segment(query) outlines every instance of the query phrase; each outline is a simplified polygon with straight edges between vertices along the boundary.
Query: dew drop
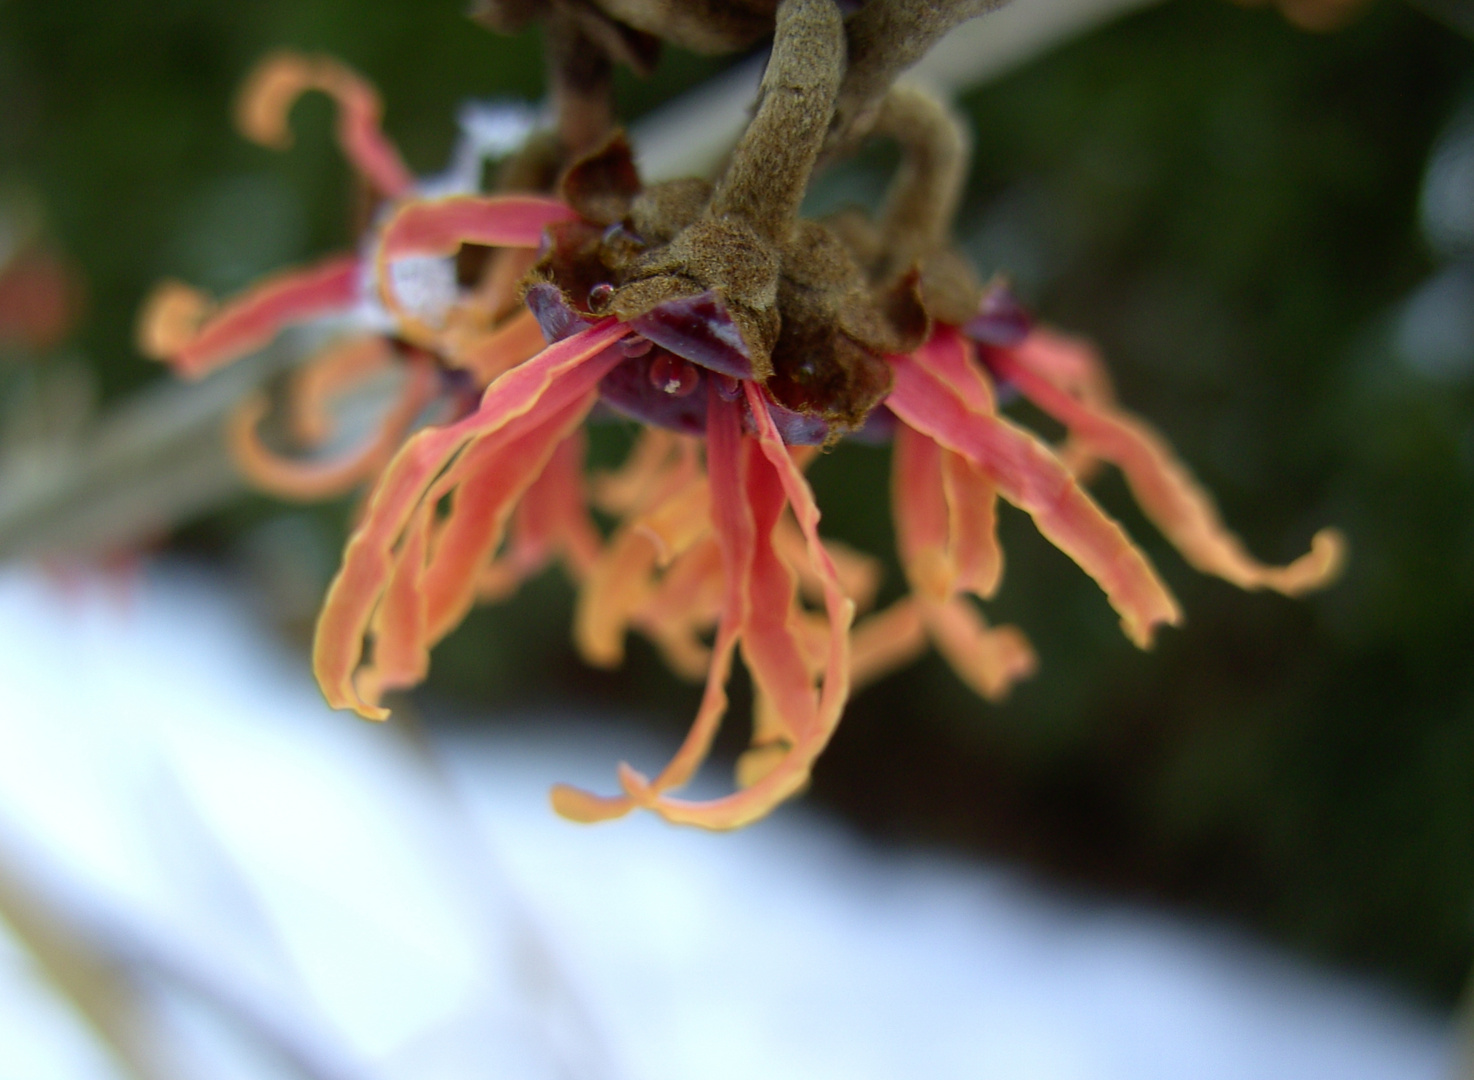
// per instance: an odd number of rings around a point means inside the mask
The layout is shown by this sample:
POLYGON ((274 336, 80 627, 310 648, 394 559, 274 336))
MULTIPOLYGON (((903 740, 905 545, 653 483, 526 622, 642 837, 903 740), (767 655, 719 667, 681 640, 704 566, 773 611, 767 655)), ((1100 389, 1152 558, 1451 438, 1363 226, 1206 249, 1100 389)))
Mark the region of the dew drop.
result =
POLYGON ((606 309, 612 300, 615 290, 612 284, 605 282, 594 285, 589 291, 588 298, 589 310, 596 312, 601 312, 606 309))
POLYGON ((671 397, 681 398, 690 395, 700 383, 700 374, 692 364, 663 351, 652 360, 649 370, 649 378, 655 387, 671 397))

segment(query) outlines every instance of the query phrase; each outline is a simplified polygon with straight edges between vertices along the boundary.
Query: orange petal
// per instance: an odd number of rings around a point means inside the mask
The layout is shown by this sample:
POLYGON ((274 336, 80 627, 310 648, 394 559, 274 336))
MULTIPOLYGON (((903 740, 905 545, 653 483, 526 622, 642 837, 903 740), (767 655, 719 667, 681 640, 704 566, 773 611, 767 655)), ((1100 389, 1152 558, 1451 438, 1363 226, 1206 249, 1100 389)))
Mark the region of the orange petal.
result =
POLYGON ((997 702, 1006 697, 1015 682, 1030 676, 1037 670, 1037 657, 1024 634, 1013 626, 989 627, 973 604, 960 595, 941 604, 921 603, 921 616, 940 653, 966 683, 987 700, 997 702))
POLYGON ((537 250, 530 248, 509 248, 493 252, 487 267, 474 291, 474 298, 469 306, 472 310, 484 312, 493 320, 500 320, 520 309, 520 283, 538 259, 537 250))
POLYGON ((961 455, 945 450, 940 452, 942 477, 948 511, 949 531, 948 545, 949 561, 956 573, 955 589, 972 592, 983 599, 992 597, 1000 584, 1003 567, 1003 553, 996 534, 997 489, 984 473, 961 455))
MULTIPOLYGON (((844 592, 855 604, 858 609, 868 608, 873 601, 883 572, 879 560, 841 542, 827 540, 825 544, 835 565, 844 592)), ((785 561, 798 576, 801 591, 806 601, 823 603, 823 580, 808 563, 806 540, 790 515, 784 515, 774 535, 774 543, 785 561)))
POLYGON ((955 588, 956 571, 948 554, 949 534, 949 509, 942 477, 942 450, 933 440, 906 426, 900 426, 895 434, 892 455, 892 498, 898 553, 912 588, 937 601, 946 600, 955 588))
POLYGON ((437 381, 435 370, 425 363, 411 365, 397 399, 382 417, 377 432, 360 447, 331 460, 295 460, 282 457, 261 444, 257 428, 269 408, 264 394, 252 395, 237 406, 227 422, 227 445, 238 468, 252 485, 277 497, 298 501, 314 501, 340 494, 378 473, 388 462, 408 430, 433 397, 437 381))
POLYGON ((676 559, 631 617, 631 624, 657 645, 668 665, 679 676, 694 680, 704 678, 712 652, 703 641, 703 635, 717 623, 721 615, 724 585, 720 548, 713 536, 708 535, 676 559))
POLYGON ((305 446, 318 446, 330 437, 337 423, 330 404, 349 388, 355 387, 389 367, 395 361, 395 353, 388 340, 378 335, 367 335, 336 342, 326 347, 303 365, 293 377, 289 399, 287 419, 293 436, 305 446))
POLYGON ((537 423, 508 425, 502 432, 484 437, 465 451, 451 468, 436 481, 425 501, 449 507, 434 534, 430 563, 420 586, 425 595, 428 636, 434 643, 459 624, 475 601, 478 578, 500 545, 514 507, 546 467, 558 447, 582 421, 596 396, 592 390, 560 407, 542 412, 537 423))
POLYGON ((627 528, 619 531, 605 548, 603 554, 581 586, 575 608, 574 640, 581 657, 591 665, 608 669, 617 668, 624 661, 624 638, 633 615, 650 594, 657 553, 651 537, 627 528))
POLYGON ((574 640, 582 656, 593 665, 612 669, 624 661, 624 637, 636 614, 652 595, 656 569, 669 564, 710 529, 710 497, 705 477, 694 476, 681 487, 667 492, 642 515, 630 519, 617 531, 580 590, 575 612, 574 640))
POLYGON ((708 531, 711 523, 711 491, 705 478, 697 476, 681 489, 675 492, 632 521, 632 527, 648 537, 654 543, 660 565, 666 565, 708 531))
POLYGON ((135 340, 140 352, 151 359, 169 361, 192 341, 214 304, 207 294, 175 280, 166 280, 155 286, 143 303, 137 322, 135 340))
POLYGON ((381 195, 397 199, 410 193, 415 179, 381 129, 382 105, 374 88, 358 74, 333 58, 283 51, 269 55, 254 69, 240 90, 236 104, 236 121, 243 134, 257 143, 277 149, 290 147, 292 139, 288 119, 292 106, 304 91, 317 90, 333 97, 338 106, 337 136, 344 154, 361 176, 381 195))
MULTIPOLYGON (((1115 406, 1115 392, 1108 372, 1097 350, 1084 339, 1064 336, 1045 331, 1053 347, 1045 349, 1031 349, 1031 358, 1035 370, 1071 395, 1092 406, 1115 406)), ((1071 432, 1056 453, 1081 482, 1089 482, 1101 461, 1091 447, 1071 432)), ((1031 338, 1039 338, 1040 331, 1035 331, 1031 338)))
POLYGON ((452 366, 468 371, 480 386, 488 385, 506 371, 535 355, 545 347, 545 341, 536 320, 530 312, 523 310, 495 330, 468 340, 446 354, 446 362, 452 366))
POLYGON ((695 720, 680 748, 653 783, 625 765, 618 770, 625 795, 611 798, 592 795, 564 785, 552 791, 553 806, 561 815, 580 821, 603 820, 621 815, 640 805, 657 810, 667 817, 669 807, 685 805, 663 797, 661 793, 688 783, 708 754, 728 703, 725 689, 741 627, 746 615, 748 569, 755 541, 753 518, 745 499, 747 455, 743 452, 740 414, 736 402, 726 402, 713 390, 708 399, 707 461, 712 491, 713 526, 721 557, 725 587, 722 611, 702 699, 695 720))
POLYGON ((1193 567, 1247 589, 1269 588, 1292 596, 1323 586, 1338 573, 1344 559, 1344 539, 1331 528, 1315 534, 1310 551, 1287 566, 1268 566, 1254 559, 1223 524, 1212 499, 1175 457, 1161 435, 1137 418, 1103 404, 1091 404, 1071 396, 1040 373, 1049 366, 1036 358, 1053 356, 1070 344, 1047 331, 1036 331, 1014 352, 999 350, 995 356, 999 369, 1036 405, 1065 424, 1097 454, 1121 468, 1140 506, 1193 567))
POLYGON ((851 671, 852 687, 859 689, 912 662, 924 652, 929 641, 920 612, 920 601, 911 596, 906 596, 887 607, 862 619, 855 627, 851 635, 852 666, 851 671))
POLYGON ((434 200, 417 200, 401 205, 383 228, 375 258, 375 273, 382 302, 404 329, 418 338, 433 339, 439 331, 424 323, 405 307, 394 285, 390 264, 396 260, 412 257, 444 257, 454 255, 464 243, 501 248, 538 248, 548 224, 577 219, 573 210, 560 201, 547 196, 529 195, 471 196, 459 195, 434 200))
POLYGON ((797 579, 773 546, 772 537, 786 505, 783 484, 754 440, 745 440, 744 451, 753 459, 748 465, 746 498, 754 518, 755 540, 749 574, 747 608, 742 630, 742 652, 754 684, 766 697, 778 723, 794 740, 813 735, 818 721, 818 699, 806 664, 796 617, 802 612, 797 603, 797 579))
POLYGON ((1125 532, 1094 503, 1046 446, 1032 434, 977 406, 990 404, 991 394, 981 374, 970 365, 963 341, 948 328, 940 328, 929 343, 913 355, 891 357, 896 382, 888 404, 905 423, 978 466, 997 487, 1001 495, 1030 514, 1042 533, 1097 581, 1121 617, 1124 631, 1140 647, 1148 646, 1158 623, 1177 624, 1181 615, 1174 599, 1125 532))
POLYGON ((385 690, 411 687, 422 681, 428 670, 428 647, 425 606, 421 583, 425 568, 432 514, 430 505, 420 507, 396 557, 382 600, 374 613, 370 628, 373 641, 373 659, 356 673, 355 684, 364 700, 378 706, 385 690))
POLYGON ((644 428, 625 461, 617 470, 596 474, 592 486, 594 504, 608 513, 623 516, 642 508, 665 492, 681 487, 698 472, 694 440, 661 428, 644 428))
POLYGON ((591 397, 601 377, 623 357, 609 347, 629 332, 612 318, 553 345, 533 359, 505 374, 488 388, 477 411, 449 426, 423 430, 407 442, 385 471, 370 498, 363 519, 348 542, 341 569, 331 585, 318 621, 314 650, 314 669, 327 701, 335 707, 351 707, 368 718, 383 719, 387 712, 362 700, 352 684, 363 650, 363 637, 391 572, 394 550, 413 515, 444 468, 478 442, 513 427, 512 436, 531 430, 558 412, 591 397))
POLYGON ((755 441, 742 437, 738 407, 712 392, 708 398, 707 455, 714 533, 722 555, 726 593, 701 708, 685 741, 665 770, 652 781, 625 765, 618 770, 624 797, 603 798, 565 787, 555 789, 552 800, 559 812, 579 820, 604 820, 638 806, 651 809, 672 822, 716 829, 736 828, 755 820, 806 785, 813 761, 833 733, 848 693, 849 631, 854 605, 844 596, 836 568, 818 537, 819 513, 807 484, 773 424, 760 388, 746 383, 749 407, 757 432, 755 441), (763 773, 751 786, 707 803, 672 798, 665 793, 687 783, 706 756, 726 706, 725 684, 739 634, 757 687, 774 708, 760 737, 782 733, 774 743, 791 742, 791 748, 776 761, 763 761, 763 773), (771 545, 772 534, 786 503, 792 506, 815 572, 823 580, 829 635, 823 687, 816 700, 803 657, 801 612, 796 603, 796 580, 771 545))
POLYGON ((587 439, 582 430, 575 430, 558 446, 549 462, 518 505, 513 524, 512 554, 531 574, 542 568, 553 556, 561 554, 573 579, 580 580, 591 571, 603 546, 602 538, 589 515, 584 479, 584 465, 587 439))
POLYGON ((308 267, 280 272, 265 278, 217 308, 188 334, 188 322, 203 315, 206 308, 202 295, 168 282, 147 301, 140 320, 139 339, 146 352, 167 360, 182 377, 198 378, 219 366, 266 346, 286 327, 349 309, 358 301, 358 261, 355 255, 338 255, 308 267))

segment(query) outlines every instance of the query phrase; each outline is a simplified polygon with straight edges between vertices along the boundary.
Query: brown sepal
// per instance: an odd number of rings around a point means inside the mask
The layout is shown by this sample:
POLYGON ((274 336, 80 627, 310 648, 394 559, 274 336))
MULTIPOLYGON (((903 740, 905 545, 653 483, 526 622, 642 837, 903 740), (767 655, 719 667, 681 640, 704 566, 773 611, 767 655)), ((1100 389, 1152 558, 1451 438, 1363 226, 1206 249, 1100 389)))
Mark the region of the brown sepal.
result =
POLYGON ((969 261, 954 249, 942 248, 923 258, 920 268, 920 298, 927 312, 939 321, 953 325, 963 325, 976 313, 983 294, 983 287, 969 261))
POLYGON ((920 347, 930 336, 932 329, 932 314, 924 298, 924 272, 918 267, 913 267, 892 284, 878 291, 876 297, 877 306, 891 337, 885 344, 885 351, 893 353, 909 353, 920 347))
POLYGON ((565 172, 560 183, 560 195, 584 219, 607 227, 629 215, 632 204, 643 188, 627 138, 622 130, 616 130, 604 145, 597 150, 573 162, 565 172))

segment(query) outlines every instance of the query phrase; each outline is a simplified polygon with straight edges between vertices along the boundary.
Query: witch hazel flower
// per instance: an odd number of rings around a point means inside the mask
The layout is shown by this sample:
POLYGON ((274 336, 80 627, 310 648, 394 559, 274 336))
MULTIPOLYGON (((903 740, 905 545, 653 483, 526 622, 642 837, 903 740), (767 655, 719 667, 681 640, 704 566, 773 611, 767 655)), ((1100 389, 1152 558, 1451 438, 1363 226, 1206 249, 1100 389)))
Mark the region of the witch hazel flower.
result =
POLYGON ((249 76, 237 97, 236 126, 250 140, 280 150, 291 146, 289 114, 299 96, 313 90, 328 95, 338 107, 337 141, 376 209, 357 250, 271 275, 221 304, 179 281, 163 282, 150 296, 139 319, 139 347, 186 378, 196 379, 263 348, 290 327, 312 327, 329 340, 296 368, 287 387, 285 427, 293 441, 310 452, 331 442, 336 429, 334 404, 383 380, 398 384, 393 398, 379 413, 371 437, 341 456, 285 457, 265 445, 257 430, 271 409, 265 394, 250 396, 235 409, 228 424, 228 441, 239 468, 255 486, 284 498, 314 500, 345 492, 377 474, 416 423, 437 405, 442 413, 464 411, 466 400, 500 372, 533 354, 542 345, 535 323, 518 306, 514 284, 530 263, 536 236, 525 249, 508 248, 500 260, 483 259, 484 271, 472 290, 461 287, 453 259, 401 259, 396 265, 395 311, 381 302, 376 257, 379 225, 394 206, 411 199, 450 197, 479 189, 485 164, 525 144, 536 119, 532 109, 512 103, 469 103, 459 116, 462 133, 448 168, 439 175, 417 180, 381 128, 382 107, 376 91, 362 77, 334 59, 282 51, 267 57, 249 76))
MULTIPOLYGON (((384 205, 358 253, 266 282, 207 316, 196 294, 163 295, 145 328, 184 373, 200 372, 265 343, 285 325, 366 309, 379 324, 369 339, 439 379, 485 390, 409 436, 425 406, 406 397, 372 449, 340 476, 376 477, 318 619, 313 666, 328 703, 382 720, 385 694, 423 681, 431 652, 476 603, 499 598, 558 556, 579 583, 574 640, 590 663, 617 665, 629 631, 648 635, 677 673, 705 682, 694 724, 668 765, 652 777, 621 765, 615 794, 555 788, 554 807, 571 819, 598 822, 644 808, 674 822, 724 830, 755 821, 804 787, 852 691, 935 644, 966 682, 995 701, 1038 665, 1021 629, 987 624, 980 607, 1003 582, 995 515, 999 498, 1016 506, 1100 585, 1131 641, 1148 648, 1158 626, 1180 622, 1180 608, 1142 552, 1081 486, 1105 462, 1120 467, 1142 507, 1193 565, 1242 586, 1297 594, 1327 582, 1340 565, 1343 544, 1332 530, 1317 535, 1308 554, 1283 568, 1257 563, 1223 525, 1211 501, 1149 426, 1115 406, 1108 376, 1089 347, 1034 325, 1003 287, 983 288, 946 241, 968 158, 964 131, 928 94, 898 84, 882 96, 867 129, 900 142, 903 163, 878 215, 850 211, 819 222, 800 219, 799 205, 830 130, 843 62, 844 30, 832 3, 795 0, 783 6, 758 110, 721 177, 643 185, 621 134, 563 171, 558 198, 417 190, 377 128, 378 102, 363 82, 329 61, 276 60, 248 85, 245 129, 269 141, 284 131, 286 107, 305 87, 324 89, 340 102, 340 141, 384 205), (851 437, 893 441, 893 514, 909 595, 866 617, 880 577, 876 560, 819 536, 820 512, 803 471, 815 455, 851 437), (726 685, 739 656, 755 686, 752 737, 730 794, 700 802, 679 795, 703 764, 727 709, 726 685), (584 483, 583 426, 611 412, 645 429, 620 470, 584 483), (1069 430, 1055 448, 999 411, 1001 390, 1026 397, 1069 430), (486 267, 473 288, 436 286, 469 255, 486 267), (606 541, 590 520, 589 498, 618 521, 606 541)), ((350 352, 306 367, 295 390, 308 443, 330 397, 379 361, 350 352)))
MULTIPOLYGON (((983 290, 941 249, 890 269, 885 234, 926 202, 903 189, 876 227, 854 217, 771 229, 743 213, 729 178, 642 186, 620 136, 565 174, 562 206, 494 197, 403 206, 385 228, 381 258, 450 253, 460 242, 503 243, 541 226, 545 239, 522 293, 549 346, 490 385, 473 414, 413 436, 379 480, 324 605, 315 643, 315 670, 330 704, 382 719, 382 693, 422 681, 432 649, 480 597, 520 504, 556 463, 556 449, 600 407, 647 426, 627 465, 596 485, 595 499, 623 518, 581 585, 574 638, 591 662, 617 664, 628 630, 650 635, 677 671, 706 678, 693 728, 666 767, 653 777, 621 765, 617 795, 555 788, 554 807, 576 821, 606 820, 643 807, 675 822, 719 829, 747 825, 802 788, 838 723, 854 677, 873 678, 933 640, 969 683, 995 699, 1037 664, 1020 630, 988 626, 968 594, 986 599, 1000 586, 1003 564, 994 526, 999 497, 1019 507, 1102 587, 1132 641, 1148 647, 1158 626, 1180 621, 1180 608, 1143 554, 1082 488, 1076 474, 1100 459, 1121 466, 1143 506, 1194 564, 1242 585, 1300 593, 1334 574, 1342 546, 1329 531, 1289 568, 1257 564, 1222 526, 1210 501, 1147 426, 1114 407, 1103 371, 1084 347, 1034 327, 1003 289, 983 290), (854 626, 855 610, 874 596, 874 562, 825 541, 804 466, 818 449, 852 434, 895 439, 894 516, 912 595, 854 626), (739 762, 737 790, 706 802, 677 796, 704 762, 727 707, 725 686, 739 654, 752 676, 757 702, 751 747, 739 762), (1060 452, 998 412, 997 388, 1005 382, 1066 423, 1072 442, 1060 452)), ((909 98, 896 109, 928 111, 909 98)))

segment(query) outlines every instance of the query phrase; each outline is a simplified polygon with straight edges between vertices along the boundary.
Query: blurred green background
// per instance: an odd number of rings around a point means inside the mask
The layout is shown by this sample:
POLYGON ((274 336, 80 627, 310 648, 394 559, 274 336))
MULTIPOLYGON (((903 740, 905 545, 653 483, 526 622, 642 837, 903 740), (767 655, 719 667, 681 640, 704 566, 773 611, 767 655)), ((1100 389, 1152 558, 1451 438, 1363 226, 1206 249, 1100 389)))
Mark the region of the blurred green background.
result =
MULTIPOLYGON (((957 236, 985 273, 1007 269, 1043 319, 1095 339, 1108 355, 1124 402, 1163 429, 1258 555, 1281 560, 1300 553, 1315 528, 1335 523, 1349 535, 1353 561, 1339 586, 1305 601, 1242 593, 1189 571, 1144 521, 1118 480, 1107 475, 1096 491, 1155 558, 1189 616, 1148 655, 1131 648, 1096 588, 1016 513, 1004 512, 1007 579, 991 615, 1028 631, 1043 668, 1001 708, 979 702, 933 656, 859 695, 817 772, 810 798, 883 840, 955 846, 1020 862, 1054 878, 1220 914, 1324 958, 1382 972, 1429 996, 1450 1001, 1465 981, 1474 944, 1474 285, 1474 234, 1425 229, 1419 201, 1431 155, 1474 128, 1474 43, 1390 0, 1341 33, 1317 37, 1219 0, 1173 0, 1096 32, 963 99, 977 142, 974 171, 957 236)), ((385 93, 387 127, 417 171, 440 169, 454 137, 454 107, 467 97, 537 96, 543 76, 536 34, 500 40, 465 21, 459 0, 51 0, 0 3, 0 186, 26 188, 44 201, 51 233, 86 273, 90 307, 75 340, 108 402, 163 376, 131 347, 134 313, 152 281, 169 274, 220 292, 351 241, 347 173, 331 144, 328 104, 308 99, 296 111, 297 146, 281 155, 244 143, 228 124, 230 96, 255 59, 275 46, 331 51, 366 73, 385 93)), ((424 699, 480 723, 509 723, 534 711, 634 715, 673 739, 689 720, 698 691, 674 680, 639 640, 619 673, 583 668, 568 643, 571 589, 551 575, 508 604, 478 612, 439 650, 424 699)), ((249 496, 181 531, 173 545, 252 577, 289 631, 298 635, 335 560, 349 504, 304 510, 249 496)), ((829 531, 890 558, 885 450, 844 446, 813 469, 829 531)), ((722 66, 669 51, 652 82, 621 79, 621 108, 631 118, 722 66)), ((826 180, 822 198, 877 190, 886 160, 882 150, 826 180)), ((598 439, 606 456, 630 434, 610 427, 598 439)), ((1463 188, 1474 221, 1474 151, 1463 188)))

